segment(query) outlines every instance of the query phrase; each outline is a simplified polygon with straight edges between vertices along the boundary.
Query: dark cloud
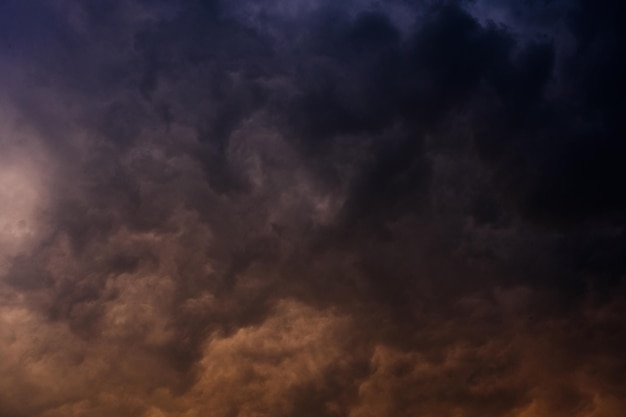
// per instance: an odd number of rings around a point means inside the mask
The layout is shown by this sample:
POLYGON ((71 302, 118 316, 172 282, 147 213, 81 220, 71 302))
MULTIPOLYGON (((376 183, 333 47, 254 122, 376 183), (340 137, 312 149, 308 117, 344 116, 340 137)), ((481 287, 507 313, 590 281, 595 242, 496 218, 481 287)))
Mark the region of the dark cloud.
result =
POLYGON ((547 416, 618 417, 625 406, 624 212, 624 57, 620 2, 495 2, 488 0, 450 2, 292 1, 76 2, 28 3, 0 0, 0 71, 6 91, 0 100, 0 376, 0 416, 350 416, 547 416))

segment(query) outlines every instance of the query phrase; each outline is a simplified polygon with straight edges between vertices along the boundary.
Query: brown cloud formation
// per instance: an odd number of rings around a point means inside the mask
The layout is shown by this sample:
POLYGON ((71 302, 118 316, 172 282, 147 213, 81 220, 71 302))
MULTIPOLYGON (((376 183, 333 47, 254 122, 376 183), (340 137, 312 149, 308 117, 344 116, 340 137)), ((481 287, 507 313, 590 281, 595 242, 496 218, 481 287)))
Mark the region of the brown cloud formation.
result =
MULTIPOLYGON (((134 334, 141 342, 129 343, 122 334, 103 333, 95 340, 80 339, 63 323, 52 324, 22 307, 11 305, 5 298, 2 311, 2 372, 12 378, 2 383, 3 402, 7 415, 75 416, 120 414, 190 416, 211 414, 245 416, 329 415, 372 416, 384 415, 539 416, 614 416, 624 407, 624 385, 620 381, 624 362, 613 349, 623 348, 623 336, 613 333, 623 313, 613 306, 588 311, 574 330, 569 322, 559 318, 532 325, 498 305, 479 298, 460 300, 459 307, 465 318, 431 320, 413 336, 417 342, 407 349, 375 340, 376 329, 358 328, 354 320, 337 312, 317 310, 292 300, 280 301, 262 323, 242 327, 229 334, 214 332, 206 337, 190 383, 181 391, 174 383, 185 377, 164 362, 156 347, 168 339, 168 332, 161 333, 162 319, 146 304, 141 305, 142 312, 151 309, 142 321, 141 313, 110 307, 111 331, 127 326, 140 327, 154 326, 149 332, 134 334)), ((189 308, 208 308, 212 300, 206 299, 189 308)), ((515 294, 499 294, 503 297, 528 296, 523 290, 515 294)))
POLYGON ((314 2, 184 1, 174 6, 166 2, 23 3, 0 0, 0 72, 6 89, 0 105, 0 417, 130 416, 151 417, 407 416, 441 417, 621 417, 626 406, 626 300, 624 296, 625 254, 622 123, 623 59, 618 3, 602 0, 595 6, 566 1, 521 6, 485 0, 469 2, 314 2))

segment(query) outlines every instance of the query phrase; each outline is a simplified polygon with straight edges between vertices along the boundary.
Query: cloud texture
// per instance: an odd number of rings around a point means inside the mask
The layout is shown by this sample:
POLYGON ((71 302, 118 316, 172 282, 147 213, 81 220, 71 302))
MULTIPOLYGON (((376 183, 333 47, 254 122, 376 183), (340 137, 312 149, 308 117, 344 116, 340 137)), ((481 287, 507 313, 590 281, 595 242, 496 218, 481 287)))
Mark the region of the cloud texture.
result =
POLYGON ((123 416, 156 417, 333 417, 621 417, 626 409, 626 250, 625 79, 624 6, 618 1, 348 1, 56 1, 0 1, 0 417, 123 416))

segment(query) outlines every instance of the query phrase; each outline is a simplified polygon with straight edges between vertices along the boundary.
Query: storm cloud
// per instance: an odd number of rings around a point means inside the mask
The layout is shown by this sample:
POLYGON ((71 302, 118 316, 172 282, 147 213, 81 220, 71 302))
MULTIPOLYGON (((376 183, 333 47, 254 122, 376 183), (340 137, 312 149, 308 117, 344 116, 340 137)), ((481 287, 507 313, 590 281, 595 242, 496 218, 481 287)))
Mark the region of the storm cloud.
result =
POLYGON ((0 0, 0 417, 123 416, 158 417, 401 416, 512 417, 621 417, 626 409, 626 232, 625 51, 622 1, 596 1, 326 1, 32 1, 0 0))

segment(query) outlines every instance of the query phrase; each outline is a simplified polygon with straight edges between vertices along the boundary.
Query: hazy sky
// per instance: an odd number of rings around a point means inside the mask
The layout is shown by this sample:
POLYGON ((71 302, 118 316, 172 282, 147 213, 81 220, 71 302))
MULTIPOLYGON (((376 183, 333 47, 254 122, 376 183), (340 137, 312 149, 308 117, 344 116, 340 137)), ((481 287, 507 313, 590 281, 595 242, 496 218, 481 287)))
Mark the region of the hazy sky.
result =
POLYGON ((53 0, 0 0, 0 417, 624 417, 626 410, 626 27, 624 1, 253 0, 53 0))

